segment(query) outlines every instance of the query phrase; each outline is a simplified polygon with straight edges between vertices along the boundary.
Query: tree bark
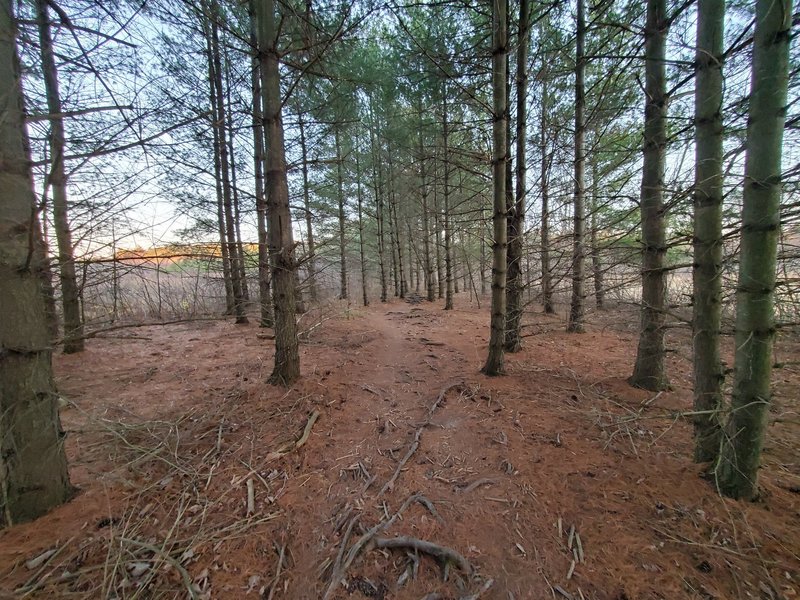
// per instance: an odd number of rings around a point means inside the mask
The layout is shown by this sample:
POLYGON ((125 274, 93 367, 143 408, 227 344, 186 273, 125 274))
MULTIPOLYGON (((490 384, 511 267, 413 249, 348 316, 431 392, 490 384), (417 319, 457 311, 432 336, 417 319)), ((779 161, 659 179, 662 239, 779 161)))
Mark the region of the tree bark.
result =
POLYGON ((389 217, 395 237, 393 237, 397 259, 396 272, 396 278, 397 295, 402 299, 406 297, 407 287, 407 283, 404 266, 401 235, 402 233, 398 217, 397 206, 397 201, 394 177, 394 167, 392 157, 392 150, 390 146, 388 153, 389 183, 388 195, 389 203, 389 217))
POLYGON ((541 211, 541 241, 542 301, 545 314, 554 314, 552 275, 550 263, 550 238, 549 175, 550 159, 548 155, 547 132, 548 90, 547 81, 547 74, 543 68, 542 79, 542 102, 540 129, 540 142, 542 159, 540 165, 541 170, 540 177, 541 211))
POLYGON ((596 156, 593 152, 590 163, 591 173, 591 218, 590 229, 591 227, 590 239, 595 301, 596 308, 601 311, 604 307, 604 291, 603 270, 598 237, 598 219, 599 203, 598 199, 599 179, 596 156))
POLYGON ((633 373, 629 380, 630 385, 653 391, 664 390, 668 385, 664 362, 665 351, 664 338, 666 280, 664 266, 666 250, 665 235, 665 218, 663 202, 663 184, 666 149, 666 127, 667 105, 665 69, 668 24, 666 12, 666 0, 648 0, 645 33, 645 112, 642 180, 641 184, 642 260, 642 295, 641 326, 636 360, 633 373))
MULTIPOLYGON (((260 327, 272 327, 273 323, 268 238, 266 222, 267 203, 264 182, 264 149, 263 112, 261 106, 261 89, 258 53, 254 50, 251 72, 251 86, 252 90, 255 186, 258 239, 258 275, 259 287, 260 327)), ((251 24, 250 39, 251 44, 254 49, 258 47, 256 15, 255 3, 259 0, 250 0, 249 7, 251 24)))
POLYGON ((359 247, 361 269, 362 291, 362 300, 365 307, 369 305, 367 279, 367 268, 365 252, 364 226, 363 217, 363 200, 359 154, 357 149, 355 153, 356 161, 357 200, 358 208, 359 247))
MULTIPOLYGON (((441 299, 445 298, 445 267, 442 252, 443 245, 442 232, 442 213, 439 204, 438 186, 433 185, 433 192, 434 209, 435 247, 436 274, 437 286, 437 299, 441 299)), ((434 167, 434 180, 437 180, 436 171, 436 167, 434 167)))
POLYGON ((16 45, 16 31, 11 0, 2 0, 0 8, 0 110, 0 163, 4 166, 0 172, 0 304, 3 308, 3 317, 0 321, 0 528, 34 519, 67 500, 71 491, 58 412, 58 398, 52 376, 50 339, 40 278, 35 269, 36 203, 30 166, 30 147, 24 123, 25 112, 21 82, 21 71, 16 45))
POLYGON ((299 129, 302 158, 303 193, 306 231, 308 271, 309 291, 310 297, 312 302, 316 301, 318 295, 316 281, 316 251, 315 240, 312 223, 312 213, 310 205, 310 189, 308 171, 308 154, 307 143, 305 133, 305 124, 302 112, 299 115, 299 129))
POLYGON ((239 269, 239 276, 243 301, 246 305, 249 300, 249 292, 247 282, 247 278, 244 247, 241 234, 241 221, 239 195, 237 181, 237 172, 234 145, 235 132, 231 96, 231 85, 230 62, 226 46, 225 51, 225 90, 226 94, 225 115, 225 123, 230 163, 230 172, 233 208, 237 262, 239 269))
POLYGON ((268 222, 270 253, 272 272, 275 330, 275 352, 274 369, 268 381, 273 384, 292 385, 300 376, 297 328, 295 317, 295 277, 296 262, 294 256, 295 247, 290 210, 283 127, 277 31, 274 0, 257 1, 259 32, 259 53, 265 128, 267 141, 266 172, 268 199, 268 222))
POLYGON ((427 301, 432 302, 435 300, 435 285, 433 272, 434 268, 431 254, 430 243, 430 232, 428 198, 429 194, 426 169, 426 160, 425 147, 423 137, 422 106, 421 101, 419 105, 420 121, 420 125, 418 141, 419 145, 420 178, 421 194, 421 201, 424 269, 425 273, 426 295, 427 301))
POLYGON ((214 72, 211 36, 208 27, 208 18, 203 23, 204 34, 206 39, 206 51, 208 66, 209 100, 211 107, 211 124, 213 140, 213 148, 217 219, 223 275, 223 282, 225 290, 226 309, 224 314, 229 315, 234 314, 234 298, 226 233, 222 184, 219 131, 216 125, 217 119, 217 112, 216 89, 214 83, 214 72))
POLYGON ((376 134, 375 130, 376 126, 372 104, 372 98, 370 97, 369 109, 370 121, 370 138, 372 161, 373 180, 375 195, 375 200, 377 239, 378 254, 381 283, 381 302, 385 303, 388 299, 388 288, 385 258, 384 223, 383 212, 382 189, 380 174, 380 170, 378 166, 379 156, 379 148, 376 147, 376 134))
POLYGON ((346 300, 348 298, 347 277, 345 228, 346 228, 344 191, 343 186, 343 159, 340 140, 339 126, 334 126, 334 133, 336 154, 337 174, 338 206, 339 239, 340 253, 340 299, 346 300))
POLYGON ((506 308, 506 256, 507 252, 506 193, 506 168, 505 163, 507 159, 506 122, 508 118, 505 69, 505 63, 507 51, 507 18, 508 4, 507 0, 496 0, 493 4, 493 43, 492 56, 493 126, 493 228, 494 232, 490 336, 487 360, 482 370, 484 374, 491 376, 502 374, 504 370, 504 351, 506 308))
POLYGON ((754 499, 757 495, 757 481, 771 397, 770 379, 775 328, 773 304, 776 279, 777 242, 780 230, 781 166, 789 68, 789 44, 792 20, 792 0, 757 0, 744 180, 740 269, 737 290, 735 370, 730 418, 717 472, 717 484, 722 493, 733 498, 754 499))
POLYGON ((80 308, 80 291, 77 280, 68 211, 67 180, 64 161, 65 133, 63 121, 57 69, 55 61, 47 4, 46 0, 36 0, 37 22, 40 45, 40 52, 47 104, 50 115, 50 141, 51 165, 46 184, 52 187, 53 220, 56 235, 61 286, 64 327, 64 336, 63 349, 65 353, 79 352, 84 350, 83 323, 80 308))
POLYGON ((584 330, 585 244, 585 132, 586 128, 585 107, 585 58, 584 49, 586 29, 585 18, 585 0, 577 0, 576 64, 575 71, 575 120, 574 143, 574 185, 572 279, 572 292, 567 331, 581 334, 584 330))
POLYGON ((230 168, 226 135, 226 116, 222 80, 222 65, 219 38, 219 26, 218 21, 220 12, 217 0, 212 0, 207 14, 210 21, 212 70, 213 78, 214 95, 216 103, 214 125, 217 131, 219 143, 219 154, 226 241, 234 306, 234 312, 236 323, 243 324, 248 322, 245 312, 244 300, 241 277, 241 269, 236 241, 235 225, 231 184, 230 179, 230 168))
POLYGON ((530 10, 528 0, 520 0, 519 26, 516 76, 517 82, 516 165, 516 181, 515 200, 508 219, 507 284, 506 292, 507 298, 507 316, 505 346, 507 352, 518 352, 521 348, 521 330, 523 303, 522 258, 526 200, 527 196, 526 185, 527 166, 526 161, 527 132, 528 44, 529 46, 530 10))
POLYGON ((445 278, 445 310, 451 310, 455 307, 453 303, 454 289, 454 260, 452 244, 452 233, 450 207, 449 162, 449 120, 447 98, 447 86, 443 84, 443 92, 442 96, 443 104, 443 166, 444 170, 443 177, 443 223, 445 278))
POLYGON ((718 457, 721 439, 720 415, 724 370, 720 355, 720 346, 722 271, 723 145, 723 129, 722 106, 723 98, 724 24, 725 0, 699 0, 698 8, 695 95, 695 159, 694 226, 693 315, 694 411, 700 413, 694 420, 695 442, 694 460, 701 463, 715 461, 718 457))

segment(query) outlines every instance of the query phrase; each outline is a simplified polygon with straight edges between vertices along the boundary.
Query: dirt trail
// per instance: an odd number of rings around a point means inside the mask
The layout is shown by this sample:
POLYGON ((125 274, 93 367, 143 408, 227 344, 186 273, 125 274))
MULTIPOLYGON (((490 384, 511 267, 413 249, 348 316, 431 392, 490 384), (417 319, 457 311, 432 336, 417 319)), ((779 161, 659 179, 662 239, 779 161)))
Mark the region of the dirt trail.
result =
MULTIPOLYGON (((303 316, 300 325, 310 334, 301 347, 303 379, 289 391, 263 384, 272 362, 271 344, 256 326, 237 327, 221 322, 136 330, 135 337, 92 340, 85 355, 56 357, 59 388, 73 402, 63 413, 73 480, 82 490, 74 500, 38 521, 0 532, 0 597, 127 597, 186 598, 189 586, 197 598, 321 598, 330 586, 332 598, 418 599, 435 592, 442 598, 522 599, 563 598, 606 600, 718 598, 795 598, 800 591, 797 431, 781 421, 772 426, 762 504, 741 504, 720 500, 690 460, 690 426, 672 413, 690 407, 689 364, 677 351, 669 361, 675 390, 654 396, 625 385, 635 341, 624 316, 579 336, 565 334, 559 317, 530 315, 524 351, 507 357, 507 376, 489 379, 480 374, 489 324, 484 310, 443 311, 439 305, 394 303, 355 310, 337 304, 339 318, 323 311, 303 316), (397 549, 365 547, 331 587, 331 573, 364 532, 390 519, 406 503, 406 510, 379 537, 411 536, 457 552, 477 570, 470 577, 449 563, 447 582, 436 559, 397 549), (320 415, 303 447, 276 459, 274 451, 298 439, 313 411, 320 415), (24 562, 50 548, 59 550, 41 573, 24 568, 24 562)), ((777 405, 789 413, 797 410, 799 373, 783 371, 777 405)), ((679 348, 688 341, 677 337, 670 342, 679 348)))

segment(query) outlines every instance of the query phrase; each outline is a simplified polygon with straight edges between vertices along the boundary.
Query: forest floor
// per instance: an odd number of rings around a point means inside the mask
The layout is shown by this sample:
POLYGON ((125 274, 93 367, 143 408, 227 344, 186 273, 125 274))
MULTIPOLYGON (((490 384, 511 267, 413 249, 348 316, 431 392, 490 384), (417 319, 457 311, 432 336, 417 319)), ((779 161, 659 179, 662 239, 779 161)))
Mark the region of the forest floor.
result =
POLYGON ((35 522, 0 531, 0 598, 324 598, 436 598, 622 600, 800 598, 800 381, 800 344, 783 339, 777 347, 776 394, 762 474, 763 497, 755 504, 722 500, 691 460, 691 425, 677 413, 691 409, 690 339, 687 331, 669 330, 671 391, 653 395, 626 384, 635 351, 638 315, 631 307, 592 314, 587 334, 565 334, 562 316, 528 315, 524 350, 506 357, 508 375, 490 379, 478 373, 486 355, 488 312, 469 305, 445 312, 440 304, 394 302, 353 309, 337 302, 302 316, 302 379, 288 390, 265 384, 273 363, 269 330, 210 321, 116 331, 117 337, 90 340, 85 354, 55 357, 57 383, 68 404, 62 411, 72 480, 79 490, 72 501, 35 522))

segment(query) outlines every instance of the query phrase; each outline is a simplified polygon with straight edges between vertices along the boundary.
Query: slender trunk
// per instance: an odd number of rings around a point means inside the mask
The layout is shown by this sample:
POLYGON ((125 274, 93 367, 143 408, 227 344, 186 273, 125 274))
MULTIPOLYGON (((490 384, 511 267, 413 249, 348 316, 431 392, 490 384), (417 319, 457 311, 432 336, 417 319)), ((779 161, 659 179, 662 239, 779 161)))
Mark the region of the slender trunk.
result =
POLYGON ((58 412, 58 398, 52 376, 51 357, 51 337, 47 325, 40 277, 35 268, 36 206, 31 169, 30 147, 24 123, 25 108, 21 86, 22 77, 16 46, 16 28, 10 0, 3 0, 0 9, 0 111, 0 162, 3 166, 0 193, 0 302, 4 313, 0 321, 0 347, 3 351, 0 361, 0 528, 34 519, 67 500, 71 491, 58 412))
POLYGON ((51 165, 46 184, 52 187, 53 221, 56 235, 61 286, 64 327, 64 336, 63 349, 65 353, 71 353, 84 351, 83 325, 80 309, 79 287, 77 281, 68 212, 67 179, 64 162, 65 135, 57 69, 55 61, 47 4, 46 0, 37 0, 36 5, 41 57, 47 103, 50 116, 50 141, 51 165))
POLYGON ((480 244, 480 267, 481 289, 481 294, 483 297, 487 293, 487 289, 486 285, 487 281, 486 272, 488 260, 486 251, 487 247, 486 241, 488 236, 488 226, 485 211, 485 199, 482 195, 481 200, 480 213, 480 227, 481 235, 479 240, 480 244))
POLYGON ((370 98, 369 110, 370 120, 370 139, 372 159, 373 180, 375 195, 376 223, 377 233, 377 240, 381 285, 381 302, 386 302, 388 299, 388 289, 385 259, 384 222, 383 213, 382 190, 380 171, 378 167, 379 155, 379 151, 376 147, 375 132, 375 121, 372 106, 372 98, 370 98))
POLYGON ((218 20, 220 13, 217 0, 211 0, 209 15, 211 30, 211 47, 213 82, 216 103, 215 122, 219 143, 219 154, 226 241, 234 305, 234 313, 237 323, 248 323, 245 311, 241 277, 241 270, 236 243, 235 225, 230 177, 230 170, 226 132, 226 113, 224 105, 222 78, 222 68, 219 37, 219 29, 218 20))
MULTIPOLYGON (((260 312, 260 327, 273 327, 273 321, 271 293, 268 237, 266 223, 267 202, 264 187, 264 142, 263 113, 261 107, 261 89, 259 62, 257 51, 253 57, 251 72, 251 81, 253 108, 254 161, 255 183, 255 198, 257 218, 258 242, 258 269, 260 312)), ((253 49, 258 47, 255 0, 250 0, 249 7, 251 23, 250 40, 253 49)))
POLYGON ((367 270, 365 252, 364 227, 363 216, 363 200, 359 154, 356 150, 356 170, 357 192, 358 214, 359 240, 359 246, 361 270, 362 290, 362 300, 365 307, 369 305, 367 286, 367 270))
POLYGON ((230 63, 226 46, 225 51, 225 89, 226 95, 225 118, 228 146, 228 152, 230 159, 232 198, 233 202, 237 260, 243 300, 249 302, 249 292, 247 283, 244 246, 242 242, 240 225, 241 221, 239 195, 238 190, 236 161, 234 147, 234 128, 231 95, 231 86, 230 63))
POLYGON ((345 217, 345 202, 343 184, 343 159, 340 140, 340 134, 338 126, 334 126, 334 131, 336 155, 337 171, 338 209, 339 236, 340 256, 340 299, 348 299, 347 278, 346 251, 345 228, 346 224, 345 217))
POLYGON ((407 290, 407 282, 405 276, 402 247, 401 234, 401 230, 397 210, 397 202, 394 177, 394 167, 392 157, 392 150, 390 146, 388 151, 389 187, 388 191, 389 203, 389 218, 394 234, 394 241, 397 260, 396 271, 396 293, 401 299, 405 298, 407 290))
POLYGON ((430 233, 428 199, 429 191, 427 182, 425 146, 423 138, 422 119, 422 107, 420 102, 419 110, 420 114, 419 147, 420 175, 421 195, 423 250, 423 255, 426 290, 426 300, 432 303, 435 299, 435 287, 433 273, 433 265, 430 247, 430 233))
POLYGON ((599 180, 596 155, 593 153, 590 161, 591 175, 591 208, 590 239, 592 263, 596 308, 600 310, 604 308, 604 292, 603 271, 598 238, 598 213, 599 209, 598 192, 599 180))
POLYGON ((505 64, 507 49, 507 18, 508 0, 495 0, 493 15, 492 88, 493 92, 493 224, 494 233, 491 313, 490 339, 487 360, 482 370, 487 375, 494 376, 504 372, 504 351, 506 308, 506 254, 507 250, 506 195, 505 163, 507 159, 506 122, 508 116, 505 73, 505 64))
POLYGON ((642 295, 641 328, 634 371, 629 380, 631 385, 653 391, 665 389, 668 385, 664 364, 665 306, 666 286, 664 264, 666 251, 665 234, 665 217, 663 203, 663 182, 665 163, 667 106, 665 68, 668 23, 666 17, 666 0, 648 0, 645 33, 645 108, 643 170, 641 186, 642 258, 642 295))
POLYGON ((292 385, 300 376, 297 328, 295 317, 295 282, 294 273, 296 268, 287 176, 282 116, 281 111, 282 103, 274 0, 257 1, 259 32, 259 53, 266 141, 266 177, 268 197, 268 222, 270 254, 272 270, 273 294, 275 322, 275 365, 269 381, 274 384, 292 385))
MULTIPOLYGON (((57 340, 59 335, 59 326, 55 293, 51 277, 51 262, 49 256, 49 247, 43 225, 43 221, 39 216, 45 214, 47 200, 43 200, 41 206, 35 207, 33 229, 35 254, 32 264, 41 284, 45 310, 46 324, 52 340, 57 340)), ((116 261, 112 261, 112 293, 113 299, 112 320, 116 319, 117 309, 116 280, 116 261)), ((113 222, 112 223, 112 244, 114 243, 113 222)))
POLYGON ((219 132, 217 126, 217 112, 216 89, 214 83, 213 55, 210 35, 207 20, 204 24, 204 31, 206 39, 206 50, 208 65, 209 97, 211 106, 211 120, 213 140, 213 148, 217 218, 218 231, 220 242, 220 247, 226 302, 226 309, 225 314, 230 315, 234 313, 234 299, 227 240, 226 235, 220 154, 220 145, 219 132))
POLYGON ((520 0, 519 12, 519 35, 516 78, 517 88, 516 159, 516 188, 514 205, 510 207, 508 222, 507 285, 506 291, 507 299, 507 315, 505 349, 509 352, 518 352, 521 348, 521 332, 523 297, 523 286, 521 266, 522 257, 526 198, 526 181, 527 103, 528 69, 527 64, 529 37, 529 0, 520 0))
POLYGON ((733 498, 754 499, 758 493, 757 481, 771 400, 770 376, 773 361, 772 353, 775 334, 774 298, 777 246, 780 229, 781 172, 783 133, 785 123, 792 13, 792 0, 757 0, 744 180, 740 265, 737 292, 734 381, 728 430, 717 470, 717 484, 722 493, 733 498))
POLYGON ((542 103, 540 129, 540 142, 542 159, 540 164, 541 170, 540 176, 541 214, 541 241, 542 301, 545 314, 554 314, 552 275, 550 263, 550 230, 549 184, 550 158, 548 154, 547 128, 548 95, 547 76, 546 72, 542 78, 542 103))
POLYGON ((570 309, 567 327, 567 332, 580 333, 584 331, 584 292, 585 276, 584 272, 585 254, 584 242, 585 230, 585 131, 586 127, 585 116, 585 61, 584 48, 586 27, 585 20, 585 0, 577 0, 577 25, 576 48, 575 88, 574 172, 574 195, 573 218, 572 292, 570 309))
POLYGON ((452 247, 452 233, 451 226, 449 176, 450 172, 449 166, 449 128, 447 94, 447 86, 443 85, 442 101, 443 105, 443 166, 444 170, 443 177, 443 200, 444 208, 443 213, 444 247, 445 277, 446 282, 445 291, 445 311, 454 309, 453 301, 454 291, 454 259, 452 247))
POLYGON ((722 387, 725 375, 720 355, 722 272, 723 144, 723 129, 722 106, 723 98, 724 24, 725 0, 700 0, 698 6, 695 99, 695 149, 693 311, 694 403, 694 411, 700 414, 694 419, 695 441, 694 459, 697 463, 711 462, 717 459, 722 435, 719 411, 723 402, 722 387))
POLYGON ((310 188, 308 170, 308 154, 307 143, 305 135, 305 124, 302 112, 299 115, 299 129, 302 158, 303 193, 306 231, 308 269, 309 292, 312 303, 317 300, 317 296, 315 254, 316 250, 314 234, 312 224, 312 213, 310 205, 310 188))
MULTIPOLYGON (((434 185, 434 213, 435 243, 436 276, 437 282, 437 298, 442 300, 445 296, 445 267, 442 254, 443 241, 442 236, 442 218, 439 202, 438 187, 434 185)), ((434 173, 434 180, 437 178, 434 173)))

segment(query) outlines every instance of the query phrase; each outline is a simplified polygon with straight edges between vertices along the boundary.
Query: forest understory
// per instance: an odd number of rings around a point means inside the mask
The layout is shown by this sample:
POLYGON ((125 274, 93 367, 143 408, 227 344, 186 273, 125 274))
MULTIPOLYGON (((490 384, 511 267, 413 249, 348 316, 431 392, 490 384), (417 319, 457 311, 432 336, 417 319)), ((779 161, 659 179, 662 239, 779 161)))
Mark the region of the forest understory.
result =
MULTIPOLYGON (((690 332, 674 328, 668 337, 671 390, 654 394, 627 385, 637 337, 638 313, 633 307, 595 313, 586 334, 564 334, 564 316, 527 313, 523 351, 506 357, 506 376, 489 378, 480 374, 488 333, 486 311, 468 307, 443 312, 441 304, 392 302, 361 309, 334 302, 300 317, 302 379, 289 389, 265 384, 272 367, 271 329, 213 321, 124 329, 88 341, 86 352, 54 358, 75 499, 35 521, 0 531, 0 598, 439 598, 621 600, 656 599, 794 599, 800 592, 800 464, 797 457, 800 366, 784 359, 800 355, 799 341, 780 337, 776 346, 775 393, 758 503, 722 499, 692 460, 692 424, 679 413, 692 409, 690 332)), ((723 354, 732 365, 730 339, 723 354)))

